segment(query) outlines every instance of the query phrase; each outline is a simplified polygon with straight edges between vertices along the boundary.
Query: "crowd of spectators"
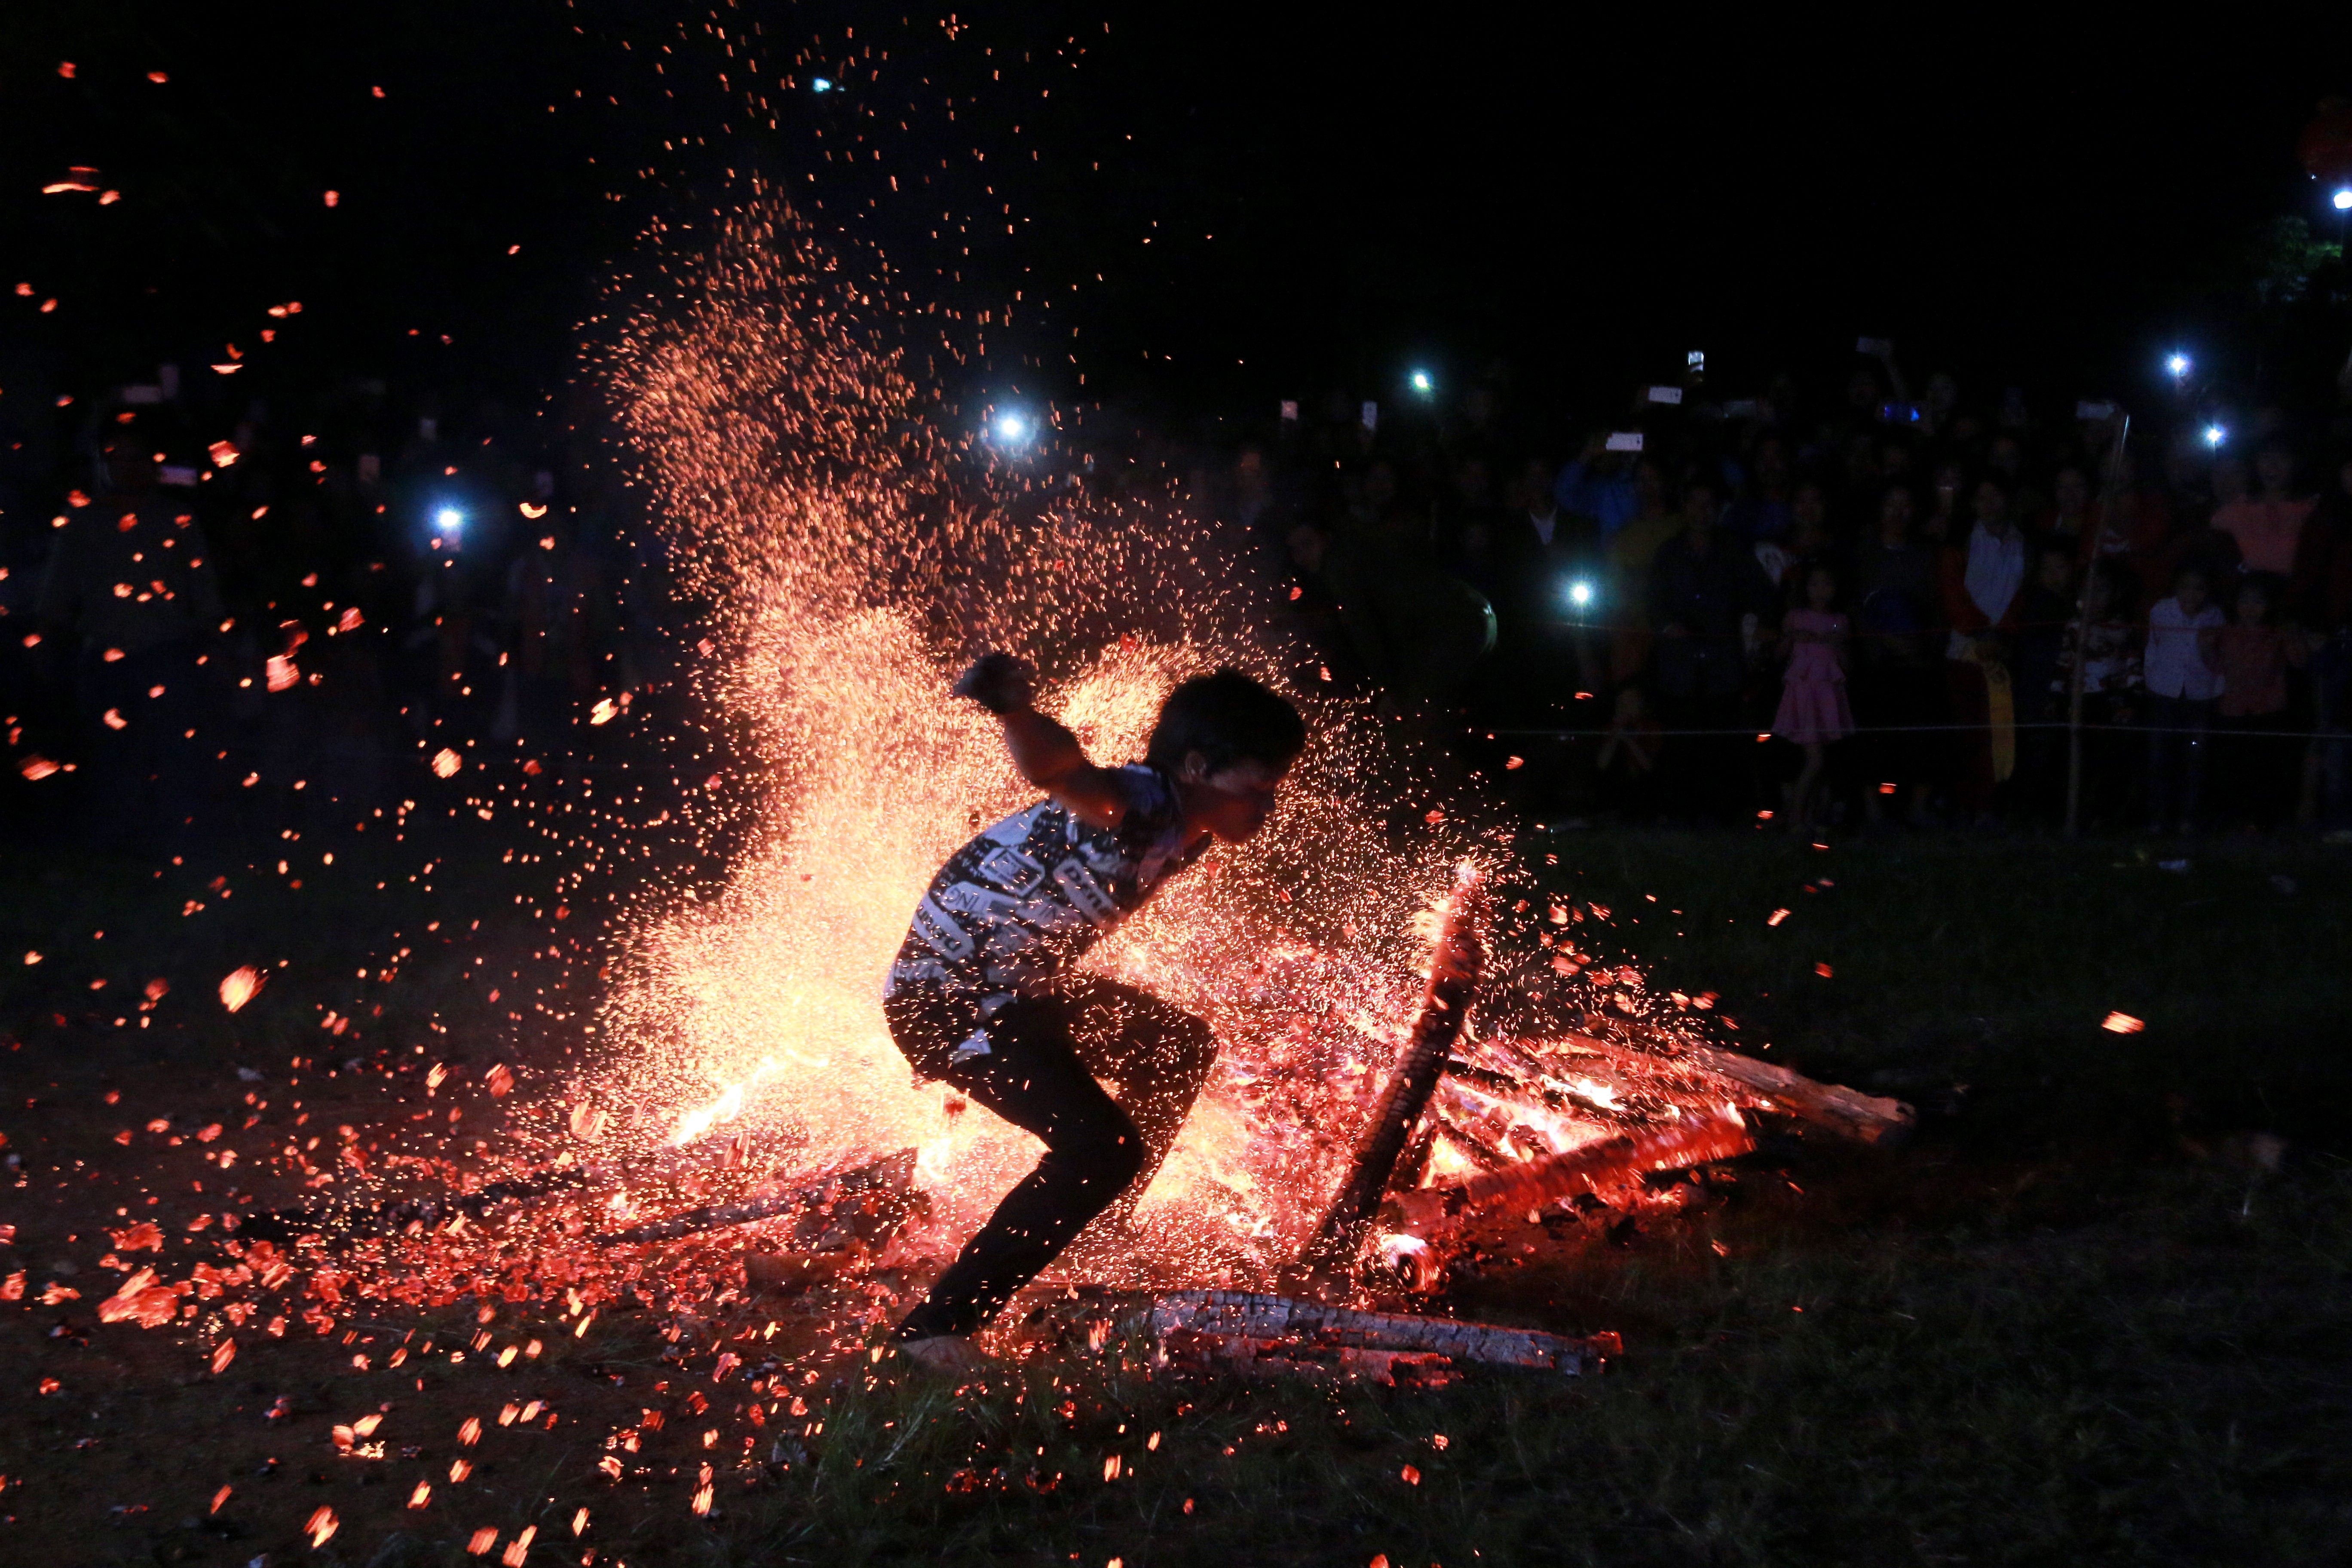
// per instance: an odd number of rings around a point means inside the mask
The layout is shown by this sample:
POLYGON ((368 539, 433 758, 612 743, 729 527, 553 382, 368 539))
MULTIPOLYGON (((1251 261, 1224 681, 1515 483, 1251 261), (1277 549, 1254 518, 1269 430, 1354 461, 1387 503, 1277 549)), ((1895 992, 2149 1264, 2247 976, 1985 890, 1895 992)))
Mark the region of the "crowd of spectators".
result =
POLYGON ((66 801, 94 839, 147 852, 239 828, 271 830, 333 800, 363 807, 396 803, 421 749, 552 742, 644 685, 646 660, 660 658, 647 596, 659 592, 654 537, 625 527, 567 421, 481 399, 453 408, 430 394, 395 399, 380 380, 335 380, 316 395, 184 396, 171 369, 86 403, 19 383, 0 395, 0 668, 16 801, 53 824, 66 801))
MULTIPOLYGON (((1915 397, 1883 344, 1826 398, 1781 375, 1753 397, 1718 397, 1699 365, 1583 432, 1516 399, 1501 367, 1451 398, 1433 387, 1389 409, 1337 395, 1235 450, 1143 436, 1144 468, 1192 473, 1192 498, 1267 569, 1273 600, 1326 679, 1360 692, 1456 781, 1475 771, 1539 821, 1778 822, 1804 833, 1864 823, 2058 825, 2126 831, 2352 826, 2352 422, 2335 410, 2259 404, 2232 417, 2187 396, 2129 421, 2109 404, 2038 414, 2015 389, 1981 401, 1940 373, 1915 397)), ((318 800, 384 806, 402 795, 401 772, 441 746, 558 746, 661 683, 686 607, 669 603, 660 544, 587 447, 597 421, 586 404, 529 412, 340 378, 312 395, 184 396, 170 372, 82 403, 23 382, 0 392, 0 682, 16 793, 60 772, 96 836, 146 849, 223 826, 275 826, 318 800)))
POLYGON ((2040 413, 2013 387, 1982 399, 1940 372, 1915 397, 1889 345, 1866 341, 1848 380, 1823 396, 1783 375, 1754 397, 1717 397, 1698 361, 1673 384, 1640 387, 1618 419, 1575 433, 1514 419, 1507 374, 1391 408, 1335 395, 1318 411, 1286 404, 1279 437, 1240 450, 1214 501, 1285 578, 1286 605, 1329 665, 1378 697, 1397 722, 1458 742, 1455 753, 1549 820, 1771 821, 1808 834, 1836 824, 2060 825, 2123 831, 2352 826, 2352 384, 2336 408, 2263 403, 2226 415, 2193 384, 2135 418, 2105 400, 2040 413))

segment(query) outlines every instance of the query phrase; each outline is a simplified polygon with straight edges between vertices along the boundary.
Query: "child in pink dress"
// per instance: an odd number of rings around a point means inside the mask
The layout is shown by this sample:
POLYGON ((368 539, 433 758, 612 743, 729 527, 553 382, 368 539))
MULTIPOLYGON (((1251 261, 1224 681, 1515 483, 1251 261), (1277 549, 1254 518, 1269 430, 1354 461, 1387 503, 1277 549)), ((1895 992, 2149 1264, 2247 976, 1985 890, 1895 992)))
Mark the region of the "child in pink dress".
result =
POLYGON ((1804 607, 1790 610, 1783 622, 1781 643, 1789 657, 1782 696, 1772 731, 1802 748, 1803 768, 1786 794, 1786 815, 1792 831, 1805 831, 1818 814, 1819 796, 1825 793, 1824 767, 1826 745, 1852 733, 1853 726, 1846 692, 1845 651, 1850 631, 1848 616, 1831 608, 1838 592, 1834 574, 1827 565, 1815 563, 1805 569, 1803 579, 1804 607))

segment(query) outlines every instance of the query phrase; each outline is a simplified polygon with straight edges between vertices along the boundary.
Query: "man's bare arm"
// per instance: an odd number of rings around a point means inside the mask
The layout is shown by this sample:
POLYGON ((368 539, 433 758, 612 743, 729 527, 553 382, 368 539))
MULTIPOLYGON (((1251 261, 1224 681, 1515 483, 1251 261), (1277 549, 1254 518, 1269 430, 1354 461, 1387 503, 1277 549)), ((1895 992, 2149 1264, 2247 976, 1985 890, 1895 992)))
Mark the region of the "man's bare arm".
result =
POLYGON ((998 716, 1003 726, 1008 751, 1021 774, 1091 826, 1115 827, 1126 813, 1126 798, 1113 773, 1090 763, 1074 734, 1064 725, 1033 708, 1033 674, 1024 660, 993 651, 976 661, 954 685, 953 694, 976 701, 998 716))

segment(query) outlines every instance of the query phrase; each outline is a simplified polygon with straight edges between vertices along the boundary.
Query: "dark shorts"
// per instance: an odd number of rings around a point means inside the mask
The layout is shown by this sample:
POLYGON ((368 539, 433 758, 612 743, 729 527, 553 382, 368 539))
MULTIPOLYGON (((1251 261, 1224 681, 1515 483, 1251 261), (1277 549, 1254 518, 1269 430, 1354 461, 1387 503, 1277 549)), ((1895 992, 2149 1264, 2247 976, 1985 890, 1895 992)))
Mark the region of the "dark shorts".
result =
POLYGON ((978 1026, 973 1008, 938 993, 915 988, 887 998, 883 1010, 894 1039, 921 1076, 944 1081, 1044 1142, 1047 1151, 1034 1170, 1010 1194, 899 1330, 903 1336, 970 1332, 994 1314, 1014 1292, 1054 1259, 1090 1220, 1123 1199, 1130 1209, 1171 1145, 1214 1060, 1214 1040, 1202 1022, 1131 987, 1079 976, 1045 996, 1022 998, 997 1012, 987 1026, 989 1051, 953 1058, 978 1026), (1120 1086, 1117 1100, 1103 1088, 1102 1078, 1120 1086))

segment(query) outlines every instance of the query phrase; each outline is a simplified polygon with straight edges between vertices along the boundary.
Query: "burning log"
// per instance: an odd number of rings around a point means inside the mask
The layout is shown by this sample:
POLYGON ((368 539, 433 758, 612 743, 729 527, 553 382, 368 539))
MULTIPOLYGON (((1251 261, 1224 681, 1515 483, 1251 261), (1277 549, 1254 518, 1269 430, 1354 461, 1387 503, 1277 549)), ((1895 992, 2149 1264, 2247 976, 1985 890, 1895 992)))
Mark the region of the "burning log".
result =
POLYGON ((1309 1279, 1327 1282, 1349 1270, 1360 1252, 1382 1194, 1462 1031, 1484 957, 1475 925, 1481 900, 1475 876, 1466 875, 1455 886, 1432 958, 1431 973, 1421 1010, 1407 1044, 1372 1113, 1347 1175, 1314 1237, 1303 1250, 1297 1267, 1309 1279))
POLYGON ((1742 1154, 1756 1147, 1755 1135, 1736 1117, 1717 1117, 1614 1135, 1560 1154, 1480 1173, 1464 1181, 1396 1193, 1391 1200, 1402 1214, 1402 1229, 1418 1237, 1434 1234, 1463 1215, 1491 1207, 1529 1208, 1578 1194, 1627 1186, 1650 1172, 1682 1169, 1742 1154))
POLYGON ((790 1253, 831 1253, 856 1246, 879 1247, 929 1204, 912 1184, 919 1151, 910 1147, 879 1160, 816 1180, 775 1184, 733 1202, 703 1206, 591 1238, 601 1244, 661 1241, 788 1214, 797 1216, 785 1242, 790 1253))
POLYGON ((1732 1052, 1702 1046, 1689 1047, 1692 1061, 1769 1097, 1766 1109, 1776 1109, 1847 1138, 1868 1145, 1892 1150, 1904 1146, 1916 1128, 1916 1114, 1911 1106, 1895 1100, 1870 1096, 1843 1086, 1819 1082, 1776 1065, 1732 1052))
POLYGON ((1503 1326, 1339 1308, 1283 1295, 1190 1289, 1151 1297, 1126 1321, 1129 1330, 1150 1334, 1162 1364, 1255 1373, 1298 1373, 1371 1377, 1396 1384, 1431 1385, 1451 1381, 1456 1363, 1515 1367, 1571 1375, 1591 1374, 1622 1349, 1614 1333, 1576 1338, 1503 1326))

